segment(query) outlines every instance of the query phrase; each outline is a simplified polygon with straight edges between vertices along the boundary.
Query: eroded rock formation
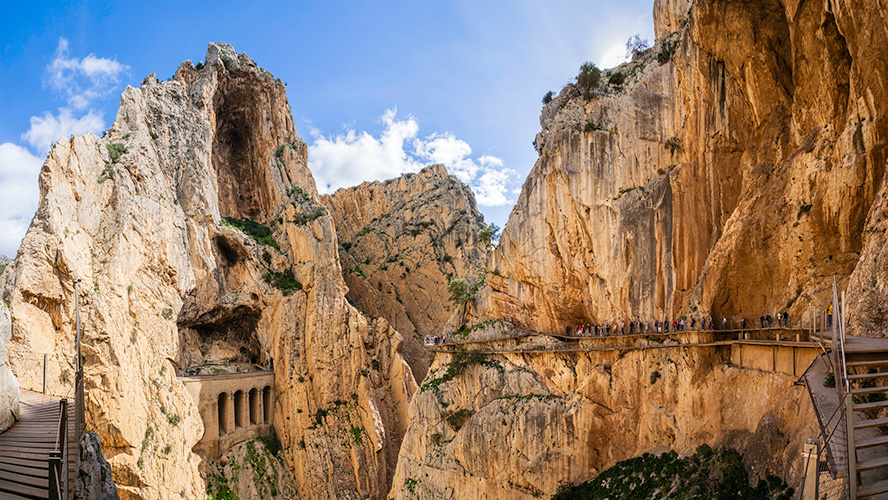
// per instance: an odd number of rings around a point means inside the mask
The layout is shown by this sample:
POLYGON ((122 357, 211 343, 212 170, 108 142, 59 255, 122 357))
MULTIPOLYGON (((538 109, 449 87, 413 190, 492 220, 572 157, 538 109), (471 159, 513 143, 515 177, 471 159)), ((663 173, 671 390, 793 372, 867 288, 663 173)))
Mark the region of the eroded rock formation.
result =
POLYGON ((11 339, 11 321, 9 309, 4 302, 0 301, 0 431, 5 430, 15 422, 19 414, 19 383, 9 364, 7 347, 11 339))
POLYGON ((202 459, 191 450, 204 431, 195 404, 176 375, 201 372, 208 363, 241 369, 274 368, 276 391, 274 425, 283 446, 284 456, 303 498, 379 498, 387 492, 406 422, 408 400, 417 383, 400 353, 403 338, 382 319, 369 319, 347 303, 332 218, 318 201, 314 181, 306 166, 306 147, 296 134, 283 83, 225 44, 210 44, 205 64, 183 63, 170 81, 160 82, 151 74, 139 88, 125 89, 115 124, 100 138, 87 134, 56 143, 40 174, 40 207, 13 264, 3 275, 2 289, 12 313, 12 365, 25 388, 41 388, 42 372, 31 357, 51 353, 49 389, 54 393, 68 394, 73 376, 74 280, 78 279, 83 326, 87 428, 99 433, 122 498, 203 498, 202 459))
POLYGON ((828 2, 781 0, 687 2, 664 0, 656 1, 657 45, 635 60, 607 73, 588 101, 570 84, 543 110, 537 143, 541 155, 526 182, 490 264, 503 275, 491 277, 464 324, 493 318, 543 332, 561 332, 566 325, 624 319, 660 319, 692 314, 750 318, 787 309, 797 321, 829 294, 834 273, 843 288, 857 267, 852 302, 859 303, 858 323, 885 295, 878 256, 884 248, 880 212, 888 130, 885 114, 888 98, 884 85, 888 61, 878 55, 888 50, 887 20, 870 3, 859 0, 828 2))
POLYGON ((794 484, 801 476, 799 454, 806 439, 819 433, 806 388, 794 384, 798 377, 732 366, 724 352, 715 348, 666 349, 557 353, 528 352, 485 356, 474 363, 464 356, 462 373, 449 381, 442 379, 452 358, 439 354, 422 388, 411 401, 411 425, 403 443, 392 492, 393 498, 516 499, 547 498, 555 493, 562 482, 580 484, 620 461, 647 452, 675 451, 684 457, 702 444, 732 447, 745 456, 747 468, 754 477, 774 473, 794 484))
POLYGON ((443 165, 433 165, 417 173, 382 182, 366 183, 322 197, 322 202, 329 208, 337 230, 341 265, 350 301, 367 314, 386 319, 404 338, 403 352, 418 381, 424 378, 432 358, 423 346, 425 335, 441 334, 454 306, 448 299, 447 286, 451 279, 469 276, 486 263, 486 249, 478 240, 478 231, 484 224, 483 216, 478 212, 473 194, 469 188, 447 172, 443 165))

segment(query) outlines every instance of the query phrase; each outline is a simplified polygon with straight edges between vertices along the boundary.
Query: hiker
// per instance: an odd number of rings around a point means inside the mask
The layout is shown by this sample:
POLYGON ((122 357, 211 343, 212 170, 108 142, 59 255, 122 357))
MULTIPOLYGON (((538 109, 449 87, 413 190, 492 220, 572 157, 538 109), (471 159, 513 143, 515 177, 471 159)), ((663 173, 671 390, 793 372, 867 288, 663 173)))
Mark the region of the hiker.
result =
POLYGON ((741 317, 741 322, 740 320, 741 325, 741 329, 744 330, 746 329, 746 321, 745 317, 741 317))
POLYGON ((832 300, 829 300, 827 308, 827 325, 829 329, 830 327, 831 329, 832 325, 833 307, 832 300))
POLYGON ((424 342, 426 346, 431 345, 431 343, 429 335, 426 335, 424 341, 424 342))
POLYGON ((789 318, 788 313, 789 312, 785 311, 783 313, 783 327, 788 328, 789 326, 789 318))

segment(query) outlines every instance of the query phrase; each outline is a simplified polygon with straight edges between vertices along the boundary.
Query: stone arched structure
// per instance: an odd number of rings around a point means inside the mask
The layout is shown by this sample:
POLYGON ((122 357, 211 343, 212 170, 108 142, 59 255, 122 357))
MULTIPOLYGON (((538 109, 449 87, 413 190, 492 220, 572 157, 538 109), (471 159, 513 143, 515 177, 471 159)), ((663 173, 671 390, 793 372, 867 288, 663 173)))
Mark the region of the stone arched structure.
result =
POLYGON ((275 397, 273 371, 257 371, 254 372, 184 377, 180 378, 198 406, 205 428, 203 438, 194 446, 194 451, 207 460, 214 460, 232 446, 243 441, 272 434, 275 397))

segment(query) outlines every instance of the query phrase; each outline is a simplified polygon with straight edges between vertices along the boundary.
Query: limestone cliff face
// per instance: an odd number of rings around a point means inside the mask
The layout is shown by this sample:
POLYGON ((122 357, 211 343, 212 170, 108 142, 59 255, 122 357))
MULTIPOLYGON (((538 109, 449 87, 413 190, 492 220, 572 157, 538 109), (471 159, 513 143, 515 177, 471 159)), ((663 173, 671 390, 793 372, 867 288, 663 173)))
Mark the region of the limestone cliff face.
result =
MULTIPOLYGON (((465 324, 493 318, 543 332, 563 331, 565 325, 630 318, 651 319, 696 314, 752 317, 789 308, 791 318, 800 318, 810 305, 826 298, 834 273, 844 287, 864 251, 875 257, 883 246, 874 226, 865 234, 867 217, 880 224, 874 207, 885 171, 888 96, 884 86, 888 60, 877 55, 888 51, 885 12, 862 0, 823 2, 781 0, 680 2, 656 1, 657 33, 664 35, 650 52, 604 75, 605 81, 618 70, 626 77, 622 85, 604 83, 587 101, 570 85, 543 110, 538 142, 540 157, 527 179, 489 266, 500 270, 462 319, 465 324), (675 18, 690 5, 687 19, 675 18)), ((869 305, 885 296, 876 275, 885 268, 878 260, 872 271, 860 271, 858 282, 870 284, 869 305)))
POLYGON ((210 44, 205 64, 182 63, 172 80, 160 83, 151 74, 139 89, 126 88, 115 123, 102 138, 89 135, 57 142, 40 174, 40 206, 15 261, 3 275, 2 289, 12 314, 11 364, 25 388, 40 388, 42 372, 34 357, 52 353, 49 387, 54 393, 69 394, 73 368, 74 278, 82 280, 79 287, 83 324, 87 427, 99 433, 122 498, 203 498, 202 459, 190 451, 204 431, 197 408, 176 375, 198 371, 206 363, 275 369, 274 426, 302 498, 378 498, 387 492, 406 418, 407 402, 416 382, 399 352, 402 339, 384 320, 367 318, 347 303, 332 219, 317 201, 314 181, 306 166, 306 148, 295 132, 283 83, 225 44, 210 44))
POLYGON ((417 173, 382 182, 365 183, 321 198, 328 208, 336 225, 343 276, 349 289, 347 298, 361 310, 372 316, 385 318, 404 338, 403 352, 417 380, 425 378, 431 358, 423 346, 424 336, 441 333, 454 307, 448 300, 447 285, 451 279, 469 276, 486 263, 486 249, 478 242, 478 232, 484 222, 469 188, 447 172, 443 165, 433 165, 417 173))
POLYGON ((674 450, 685 456, 704 443, 735 448, 745 456, 747 469, 756 476, 774 472, 793 484, 802 476, 800 450, 807 437, 818 434, 816 420, 805 388, 795 384, 797 377, 731 366, 724 352, 712 348, 666 349, 561 353, 529 352, 485 356, 483 362, 467 364, 462 373, 449 381, 440 381, 450 361, 448 354, 437 356, 426 382, 411 402, 411 424, 403 443, 391 497, 398 499, 428 498, 463 499, 518 499, 547 498, 555 493, 563 481, 578 485, 618 462, 648 452, 674 450))
POLYGON ((0 431, 5 430, 15 422, 19 414, 19 383, 9 364, 7 347, 11 339, 11 320, 8 307, 0 301, 0 431))

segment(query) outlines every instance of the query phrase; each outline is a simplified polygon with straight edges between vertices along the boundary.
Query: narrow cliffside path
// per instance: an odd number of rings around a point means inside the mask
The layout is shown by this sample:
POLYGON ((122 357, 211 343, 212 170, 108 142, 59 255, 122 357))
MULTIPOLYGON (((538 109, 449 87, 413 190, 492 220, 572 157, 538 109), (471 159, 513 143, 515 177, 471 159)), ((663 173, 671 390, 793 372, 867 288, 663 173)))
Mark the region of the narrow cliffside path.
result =
MULTIPOLYGON (((5 499, 49 499, 49 453, 58 448, 60 413, 60 398, 25 390, 21 392, 21 410, 20 419, 11 427, 0 434, 0 496, 5 499)), ((68 457, 75 457, 76 445, 69 438, 68 443, 68 457)), ((73 404, 67 408, 69 428, 73 423, 73 404)), ((73 460, 62 461, 68 465, 69 480, 74 471, 73 460)), ((66 431, 71 435, 71 428, 66 431)))

